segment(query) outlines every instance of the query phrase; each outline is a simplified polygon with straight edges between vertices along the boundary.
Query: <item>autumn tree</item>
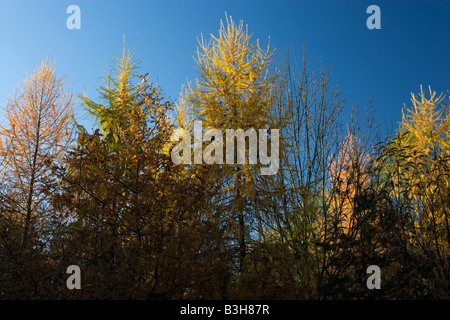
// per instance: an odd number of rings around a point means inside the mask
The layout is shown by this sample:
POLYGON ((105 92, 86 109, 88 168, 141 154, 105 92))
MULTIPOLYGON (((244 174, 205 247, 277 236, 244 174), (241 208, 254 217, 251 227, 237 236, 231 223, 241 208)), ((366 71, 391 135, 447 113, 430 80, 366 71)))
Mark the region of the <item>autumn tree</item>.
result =
MULTIPOLYGON (((211 35, 210 41, 205 41, 202 36, 197 54, 199 77, 193 85, 189 84, 184 95, 183 99, 192 111, 194 120, 201 120, 204 128, 218 129, 225 136, 225 129, 242 130, 247 134, 249 130, 268 129, 273 128, 274 123, 270 111, 272 105, 270 92, 273 86, 273 75, 270 71, 270 65, 273 54, 269 46, 264 50, 260 47, 258 39, 253 44, 247 30, 243 28, 243 23, 236 24, 231 17, 226 17, 226 25, 221 20, 219 36, 211 35)), ((233 153, 217 160, 210 168, 210 179, 222 185, 222 195, 217 200, 217 211, 224 221, 226 227, 231 233, 238 248, 238 269, 242 271, 243 263, 250 240, 249 225, 253 222, 248 205, 254 192, 253 184, 256 165, 250 164, 247 157, 244 162, 238 163, 238 152, 248 156, 249 144, 240 150, 234 149, 233 153)), ((234 144, 236 137, 228 138, 224 136, 222 145, 234 144)))
POLYGON ((51 236, 48 231, 57 220, 49 200, 53 189, 57 181, 52 169, 54 165, 60 164, 73 140, 73 96, 65 87, 64 78, 56 77, 56 65, 47 59, 30 75, 20 85, 17 92, 7 101, 6 110, 7 126, 0 126, 1 143, 2 177, 3 188, 1 197, 4 201, 1 214, 2 236, 2 243, 10 254, 8 259, 14 261, 16 269, 9 280, 16 278, 17 283, 23 282, 21 294, 28 297, 41 294, 40 290, 42 273, 37 271, 44 259, 40 256, 51 236))
MULTIPOLYGON (((298 61, 294 50, 291 55, 288 51, 285 57, 278 56, 276 67, 278 71, 272 95, 273 105, 270 115, 280 123, 280 161, 278 174, 271 176, 258 176, 255 183, 254 214, 257 218, 254 228, 262 247, 256 250, 265 253, 270 247, 273 255, 267 264, 258 266, 259 272, 269 272, 275 264, 288 264, 293 266, 281 275, 278 281, 285 284, 285 288, 277 288, 278 298, 301 299, 317 298, 317 285, 320 269, 320 254, 317 244, 319 236, 319 218, 326 214, 326 206, 325 189, 328 183, 328 169, 331 155, 335 153, 341 125, 340 115, 343 109, 343 101, 337 88, 332 88, 330 84, 330 74, 324 66, 317 70, 313 70, 307 61, 305 51, 298 61), (273 252, 283 253, 275 256, 273 252)), ((264 278, 253 268, 253 282, 265 282, 264 278)), ((250 257, 257 261, 259 257, 250 257)), ((264 294, 272 294, 276 296, 276 292, 264 294)))
POLYGON ((417 296, 439 298, 448 297, 449 279, 449 266, 448 262, 450 241, 449 214, 449 187, 449 130, 450 126, 448 109, 443 96, 437 97, 430 87, 429 98, 421 91, 418 96, 412 94, 412 108, 404 107, 403 118, 397 134, 387 143, 383 146, 380 153, 379 162, 385 178, 381 187, 388 189, 391 197, 402 209, 400 222, 402 221, 396 236, 401 235, 400 240, 403 244, 403 248, 397 256, 404 259, 398 263, 405 266, 407 274, 411 274, 410 278, 414 278, 414 285, 411 289, 417 296))
MULTIPOLYGON (((386 271, 386 264, 382 264, 382 256, 384 249, 378 238, 383 232, 382 227, 379 223, 378 201, 376 194, 377 190, 374 184, 373 163, 373 151, 362 143, 359 137, 349 131, 339 146, 339 152, 336 158, 331 163, 329 169, 330 185, 328 191, 328 213, 327 225, 321 228, 320 238, 326 258, 324 266, 324 279, 321 284, 320 290, 324 297, 345 298, 360 298, 376 297, 377 291, 368 291, 365 284, 366 269, 370 264, 382 265, 383 271, 386 271)), ((384 274, 383 281, 384 288, 386 278, 384 274)))
POLYGON ((370 176, 368 175, 367 168, 369 164, 369 155, 363 153, 359 146, 358 139, 349 132, 342 142, 340 148, 340 152, 336 159, 331 163, 330 170, 330 175, 334 183, 333 187, 337 189, 330 201, 330 208, 336 210, 338 216, 337 220, 339 225, 337 227, 344 233, 349 233, 352 228, 352 224, 356 222, 352 216, 355 209, 354 207, 355 203, 354 199, 360 195, 364 188, 370 181, 370 176))
POLYGON ((61 191, 55 199, 55 205, 61 213, 65 213, 72 217, 66 230, 53 238, 52 247, 58 255, 61 265, 78 264, 83 270, 83 282, 87 284, 82 293, 62 291, 61 296, 70 298, 161 299, 195 297, 220 297, 221 280, 228 264, 217 248, 217 241, 222 235, 220 228, 212 222, 204 220, 209 185, 190 176, 183 167, 174 164, 167 149, 172 127, 168 115, 173 105, 161 95, 161 91, 155 84, 148 81, 148 75, 141 76, 134 73, 136 62, 124 50, 122 58, 117 56, 112 75, 106 74, 105 83, 99 88, 101 103, 84 96, 84 104, 97 118, 101 128, 90 134, 84 129, 79 132, 76 149, 67 157, 67 165, 59 167, 59 175, 64 182, 61 191))

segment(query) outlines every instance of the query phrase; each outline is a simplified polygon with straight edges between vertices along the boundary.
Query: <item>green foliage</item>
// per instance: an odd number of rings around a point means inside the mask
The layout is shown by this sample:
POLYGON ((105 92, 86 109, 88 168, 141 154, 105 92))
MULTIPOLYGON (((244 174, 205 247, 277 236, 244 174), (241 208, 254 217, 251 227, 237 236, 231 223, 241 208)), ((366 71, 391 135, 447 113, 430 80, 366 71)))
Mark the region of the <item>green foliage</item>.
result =
POLYGON ((82 96, 81 99, 87 111, 94 116, 99 125, 106 140, 113 146, 120 143, 120 138, 130 125, 129 120, 129 114, 140 112, 143 102, 140 96, 140 91, 139 84, 135 83, 137 63, 133 58, 135 53, 126 53, 124 44, 123 54, 121 58, 114 55, 114 65, 110 73, 106 73, 104 81, 99 90, 101 103, 94 102, 87 96, 82 96))

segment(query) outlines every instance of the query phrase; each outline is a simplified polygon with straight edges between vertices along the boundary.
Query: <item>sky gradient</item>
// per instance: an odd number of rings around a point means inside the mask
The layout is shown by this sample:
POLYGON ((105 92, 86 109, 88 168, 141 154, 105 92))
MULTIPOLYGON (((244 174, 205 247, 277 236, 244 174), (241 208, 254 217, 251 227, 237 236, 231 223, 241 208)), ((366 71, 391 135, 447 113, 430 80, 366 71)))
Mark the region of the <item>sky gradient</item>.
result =
MULTIPOLYGON (((243 20, 254 40, 258 38, 264 48, 270 35, 270 44, 282 55, 291 44, 300 55, 305 44, 307 57, 315 68, 319 66, 322 58, 325 65, 332 69, 333 85, 338 84, 345 95, 347 105, 357 101, 362 107, 372 98, 376 121, 397 124, 401 119, 401 111, 404 104, 410 105, 411 92, 418 93, 421 85, 428 90, 428 85, 439 94, 450 95, 450 40, 450 1, 360 1, 242 0, 198 0, 188 1, 116 0, 112 1, 96 0, 0 0, 0 103, 2 107, 19 83, 47 56, 57 64, 58 76, 66 76, 66 81, 76 94, 82 93, 84 87, 90 97, 97 97, 95 89, 104 69, 109 70, 113 53, 120 54, 122 49, 122 38, 125 34, 127 48, 135 50, 136 58, 141 60, 139 73, 150 73, 150 80, 157 81, 172 101, 176 101, 182 85, 196 77, 194 56, 197 46, 197 39, 202 33, 208 40, 210 32, 217 35, 221 19, 225 19, 225 12, 236 21, 243 20), (67 6, 77 4, 81 10, 81 30, 69 30, 66 26, 67 6), (381 10, 381 30, 369 30, 366 26, 367 6, 377 4, 381 10)), ((81 114, 81 107, 78 101, 75 106, 77 114, 81 114)), ((0 118, 4 124, 4 111, 0 111, 0 118)))

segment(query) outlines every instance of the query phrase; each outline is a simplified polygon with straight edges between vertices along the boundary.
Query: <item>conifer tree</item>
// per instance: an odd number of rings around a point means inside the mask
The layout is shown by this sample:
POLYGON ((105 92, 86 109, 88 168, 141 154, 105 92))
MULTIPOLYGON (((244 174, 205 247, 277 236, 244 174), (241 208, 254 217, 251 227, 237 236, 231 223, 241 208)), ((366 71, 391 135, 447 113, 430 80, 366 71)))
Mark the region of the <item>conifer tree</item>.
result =
POLYGON ((54 173, 54 167, 62 164, 73 141, 73 97, 71 92, 66 89, 64 77, 57 78, 55 64, 46 59, 41 65, 20 84, 17 91, 6 103, 6 126, 0 126, 0 182, 2 187, 0 191, 0 227, 1 293, 2 297, 29 299, 49 296, 52 291, 50 278, 52 274, 51 253, 48 249, 53 233, 64 217, 56 214, 52 202, 52 195, 58 191, 58 180, 54 173))
POLYGON ((6 107, 7 127, 0 126, 0 134, 2 138, 1 154, 4 166, 3 176, 4 182, 15 197, 11 200, 14 204, 16 218, 23 222, 23 236, 22 245, 25 246, 32 228, 32 221, 38 222, 46 212, 46 206, 48 206, 49 188, 50 182, 55 181, 52 172, 52 166, 59 163, 73 140, 73 99, 72 94, 65 89, 64 78, 56 78, 56 65, 50 63, 47 58, 21 85, 17 93, 9 99, 6 107))
POLYGON ((126 52, 125 47, 125 42, 124 40, 122 57, 114 56, 114 64, 110 73, 106 73, 103 84, 99 88, 100 97, 100 102, 95 102, 86 95, 81 97, 83 103, 87 111, 96 118, 105 139, 113 150, 121 143, 119 137, 128 127, 130 124, 128 117, 129 113, 136 113, 144 102, 139 95, 139 84, 135 81, 137 75, 135 71, 139 63, 134 60, 134 53, 126 52))
POLYGON ((417 294, 437 298, 448 297, 450 241, 450 226, 449 197, 450 187, 449 142, 450 122, 449 109, 442 95, 438 97, 434 91, 430 90, 428 99, 421 88, 419 95, 411 94, 412 109, 405 106, 401 124, 396 136, 382 147, 377 163, 382 169, 383 179, 378 188, 389 190, 390 199, 402 209, 401 214, 395 218, 402 222, 399 234, 404 245, 404 252, 401 261, 407 261, 408 269, 414 268, 415 273, 417 294))
MULTIPOLYGON (((224 136, 223 141, 224 146, 235 141, 226 141, 225 130, 230 129, 254 130, 273 128, 274 120, 270 111, 272 106, 272 94, 274 77, 269 66, 274 53, 268 45, 266 50, 261 49, 258 40, 253 44, 247 30, 243 28, 243 23, 236 24, 231 17, 226 17, 226 25, 221 21, 219 33, 217 37, 212 34, 210 42, 205 42, 202 35, 197 53, 197 62, 199 70, 199 78, 194 85, 189 84, 183 98, 193 111, 195 119, 202 121, 203 128, 219 129, 224 136)), ((228 227, 233 230, 235 239, 239 248, 239 267, 241 271, 248 241, 248 224, 246 216, 246 208, 250 198, 254 193, 252 183, 255 172, 255 165, 250 165, 247 157, 244 164, 236 164, 237 152, 235 148, 233 165, 222 159, 210 174, 210 179, 215 179, 220 183, 226 180, 223 190, 224 198, 233 199, 226 203, 221 201, 221 212, 229 211, 232 215, 224 218, 228 223, 228 227)), ((248 155, 248 146, 246 146, 244 155, 248 155)))

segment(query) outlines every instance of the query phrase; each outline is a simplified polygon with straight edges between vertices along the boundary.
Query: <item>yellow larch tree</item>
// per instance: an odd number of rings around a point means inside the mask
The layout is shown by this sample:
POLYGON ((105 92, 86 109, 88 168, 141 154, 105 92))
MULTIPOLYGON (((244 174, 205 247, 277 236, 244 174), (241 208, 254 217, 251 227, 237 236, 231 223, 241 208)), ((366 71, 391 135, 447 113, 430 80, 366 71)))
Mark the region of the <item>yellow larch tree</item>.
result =
POLYGON ((21 246, 26 247, 31 232, 34 228, 45 221, 48 210, 50 191, 50 186, 56 182, 55 177, 52 173, 52 167, 61 160, 73 140, 73 97, 71 92, 66 91, 64 77, 57 79, 55 63, 51 63, 47 58, 39 67, 20 84, 18 90, 7 102, 6 109, 7 126, 0 126, 0 132, 2 147, 0 151, 3 163, 2 172, 3 185, 7 187, 7 192, 5 196, 11 204, 9 212, 10 216, 23 227, 22 233, 21 246))
MULTIPOLYGON (((237 25, 231 17, 226 16, 226 24, 221 21, 218 37, 212 34, 209 43, 201 37, 196 61, 198 65, 199 77, 194 85, 189 83, 181 100, 192 110, 194 120, 201 120, 203 128, 211 128, 220 130, 224 136, 223 145, 227 144, 225 133, 225 129, 244 130, 242 131, 274 128, 274 120, 271 115, 272 99, 271 91, 274 83, 274 75, 271 71, 270 66, 274 52, 268 43, 266 51, 260 47, 259 41, 251 42, 251 36, 243 26, 242 21, 237 25)), ((234 233, 235 240, 238 245, 239 257, 239 269, 242 270, 242 264, 247 249, 248 231, 246 217, 246 204, 254 191, 252 184, 256 165, 249 164, 248 156, 243 164, 237 164, 235 160, 234 164, 224 163, 209 171, 209 178, 217 181, 223 185, 224 198, 231 199, 226 203, 222 203, 220 211, 230 212, 232 216, 225 217, 234 233)), ((237 150, 234 150, 234 159, 237 159, 237 150)), ((248 153, 248 146, 246 146, 244 155, 248 153)))
POLYGON ((434 241, 436 248, 439 252, 450 253, 450 213, 448 208, 449 202, 450 176, 450 104, 445 104, 445 96, 436 96, 436 92, 429 89, 429 98, 426 98, 422 88, 419 95, 412 94, 412 109, 405 108, 401 125, 400 132, 403 136, 397 140, 401 153, 401 166, 403 181, 399 181, 402 190, 411 200, 414 210, 416 230, 415 234, 428 234, 427 238, 434 241))
POLYGON ((330 177, 332 186, 336 190, 332 194, 330 201, 330 206, 332 211, 338 218, 339 226, 344 234, 348 234, 353 229, 354 225, 357 221, 353 215, 355 208, 355 197, 360 194, 364 187, 370 183, 370 178, 367 169, 370 159, 367 154, 363 154, 358 145, 360 140, 349 132, 341 143, 340 152, 335 160, 332 161, 330 167, 330 177))

